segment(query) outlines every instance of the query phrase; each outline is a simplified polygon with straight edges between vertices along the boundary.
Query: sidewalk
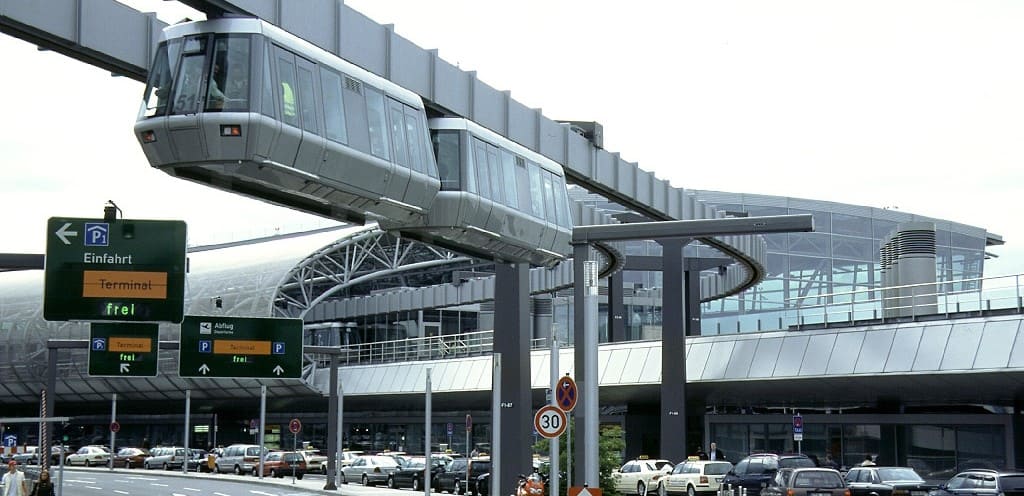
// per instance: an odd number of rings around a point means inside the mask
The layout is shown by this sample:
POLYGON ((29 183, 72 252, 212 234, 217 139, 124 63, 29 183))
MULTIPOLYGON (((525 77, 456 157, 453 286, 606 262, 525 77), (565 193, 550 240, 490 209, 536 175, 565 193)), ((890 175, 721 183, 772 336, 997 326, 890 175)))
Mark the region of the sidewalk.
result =
MULTIPOLYGON (((326 483, 325 478, 305 476, 301 481, 297 479, 292 484, 292 477, 288 476, 278 479, 268 477, 260 478, 248 475, 205 473, 190 472, 184 473, 179 470, 174 471, 116 468, 112 470, 106 467, 65 467, 64 472, 110 472, 128 475, 141 475, 167 477, 213 479, 234 483, 236 482, 257 483, 278 486, 296 488, 315 493, 333 495, 352 495, 356 493, 349 491, 344 491, 345 485, 339 485, 339 490, 323 490, 326 483)), ((18 467, 26 473, 26 480, 33 484, 38 477, 40 467, 35 465, 22 466, 18 467)), ((59 483, 60 466, 50 466, 51 477, 55 483, 59 483)))

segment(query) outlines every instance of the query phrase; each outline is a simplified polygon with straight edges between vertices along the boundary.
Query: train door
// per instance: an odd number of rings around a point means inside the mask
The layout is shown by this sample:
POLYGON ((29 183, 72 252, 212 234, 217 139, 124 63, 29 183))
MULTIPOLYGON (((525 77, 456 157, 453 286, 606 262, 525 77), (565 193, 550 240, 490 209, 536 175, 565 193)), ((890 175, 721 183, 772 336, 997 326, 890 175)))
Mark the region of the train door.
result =
POLYGON ((171 114, 167 120, 167 131, 174 145, 172 149, 176 151, 178 162, 204 161, 207 157, 199 125, 199 114, 203 107, 203 97, 206 86, 208 48, 210 43, 208 34, 185 38, 181 52, 181 58, 178 64, 171 102, 171 114))
POLYGON ((295 57, 296 63, 298 91, 298 111, 300 119, 302 132, 296 159, 295 168, 314 174, 318 174, 323 162, 326 144, 322 129, 322 119, 320 112, 322 100, 316 80, 317 69, 314 63, 300 57, 295 57))
POLYGON ((384 193, 385 197, 404 203, 410 203, 407 198, 411 182, 417 181, 411 177, 414 163, 406 137, 404 118, 404 104, 386 97, 388 131, 390 139, 393 168, 393 174, 384 193))
POLYGON ((276 70, 275 84, 277 88, 278 99, 281 105, 278 114, 281 127, 271 151, 270 161, 289 166, 296 166, 296 157, 302 137, 298 111, 298 87, 295 66, 295 58, 293 54, 277 46, 273 46, 273 52, 276 70))

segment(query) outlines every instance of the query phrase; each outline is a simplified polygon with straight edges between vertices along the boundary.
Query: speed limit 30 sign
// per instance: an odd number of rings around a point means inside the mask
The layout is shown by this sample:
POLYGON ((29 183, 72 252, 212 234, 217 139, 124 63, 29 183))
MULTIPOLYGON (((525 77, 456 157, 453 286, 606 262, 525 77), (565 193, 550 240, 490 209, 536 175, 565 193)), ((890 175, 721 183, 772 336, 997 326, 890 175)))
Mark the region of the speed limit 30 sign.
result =
POLYGON ((565 430, 567 426, 567 422, 565 414, 560 408, 552 405, 547 405, 540 408, 535 415, 534 422, 535 430, 542 436, 550 439, 559 437, 565 430))

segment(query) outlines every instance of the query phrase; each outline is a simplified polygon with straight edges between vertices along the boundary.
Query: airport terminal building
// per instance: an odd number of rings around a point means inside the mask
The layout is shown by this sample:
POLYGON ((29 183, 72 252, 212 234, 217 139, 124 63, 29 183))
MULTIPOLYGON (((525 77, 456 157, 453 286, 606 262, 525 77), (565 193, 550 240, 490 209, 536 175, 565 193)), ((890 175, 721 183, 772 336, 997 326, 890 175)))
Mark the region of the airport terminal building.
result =
MULTIPOLYGON (((804 416, 803 453, 831 454, 848 466, 872 453, 885 463, 911 465, 934 480, 972 464, 1015 466, 1022 445, 1018 393, 1024 359, 1018 280, 983 279, 986 250, 1003 240, 981 228, 896 211, 804 199, 690 190, 695 200, 725 215, 812 214, 815 232, 763 235, 768 247, 765 279, 749 291, 700 303, 699 327, 688 332, 686 364, 689 439, 714 441, 728 453, 796 449, 790 424, 794 412, 804 416), (886 303, 895 270, 891 241, 903 226, 932 228, 933 298, 905 312, 886 303)), ((190 249, 185 314, 303 318, 306 345, 342 347, 343 447, 365 450, 423 451, 424 381, 427 367, 433 371, 433 449, 487 446, 490 441, 490 357, 494 330, 494 264, 387 234, 372 225, 342 227, 190 249)), ((112 394, 118 395, 119 444, 180 444, 184 427, 184 396, 191 392, 190 445, 202 447, 255 440, 250 423, 259 413, 259 384, 268 385, 267 443, 290 446, 289 418, 303 419, 300 441, 326 447, 328 372, 326 357, 308 354, 302 380, 208 379, 178 377, 178 352, 162 350, 156 378, 89 377, 87 349, 58 350, 56 414, 74 418, 60 429, 72 445, 107 442, 112 394)), ((627 437, 627 457, 657 454, 661 359, 661 271, 632 269, 626 268, 601 282, 599 349, 601 423, 622 425, 627 437)), ((46 322, 42 317, 42 271, 0 273, 0 376, 5 416, 37 416, 47 368, 47 340, 87 340, 90 328, 83 322, 46 322)), ((573 372, 573 302, 571 285, 546 283, 555 289, 533 291, 531 378, 534 408, 544 404, 550 366, 549 337, 559 339, 561 367, 573 372)), ((570 187, 577 220, 585 208, 615 216, 625 210, 600 197, 570 187)), ((661 255, 658 243, 637 241, 621 247, 627 259, 661 255)), ((571 279, 571 269, 535 268, 531 280, 571 279)), ((10 424, 4 429, 32 442, 36 426, 10 424)), ((179 325, 160 324, 160 340, 177 341, 179 325)))

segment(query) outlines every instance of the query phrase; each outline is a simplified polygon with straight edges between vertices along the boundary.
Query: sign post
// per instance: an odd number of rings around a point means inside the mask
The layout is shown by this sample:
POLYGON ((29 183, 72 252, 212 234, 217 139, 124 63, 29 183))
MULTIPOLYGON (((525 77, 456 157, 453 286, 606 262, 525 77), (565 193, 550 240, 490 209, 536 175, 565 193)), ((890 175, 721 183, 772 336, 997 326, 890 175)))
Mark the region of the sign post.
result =
POLYGON ((466 440, 466 454, 467 460, 470 456, 471 452, 470 439, 472 427, 472 416, 468 413, 465 418, 466 440))
POLYGON ((179 361, 179 376, 184 377, 256 378, 300 378, 302 362, 302 319, 222 317, 218 316, 190 316, 185 317, 181 325, 179 361))
POLYGON ((186 226, 183 221, 65 218, 52 217, 48 220, 46 237, 45 278, 43 307, 45 319, 49 321, 85 320, 90 321, 165 322, 180 323, 183 317, 186 264, 186 226))
POLYGON ((803 423, 802 416, 798 413, 793 416, 792 421, 794 441, 797 443, 797 452, 802 453, 801 449, 801 445, 803 437, 803 423))
MULTIPOLYGON (((302 426, 301 421, 297 418, 292 418, 289 424, 289 429, 293 436, 293 452, 297 450, 297 438, 302 426)), ((295 484, 296 476, 296 467, 297 463, 292 462, 291 464, 293 469, 292 480, 292 484, 295 484)))

